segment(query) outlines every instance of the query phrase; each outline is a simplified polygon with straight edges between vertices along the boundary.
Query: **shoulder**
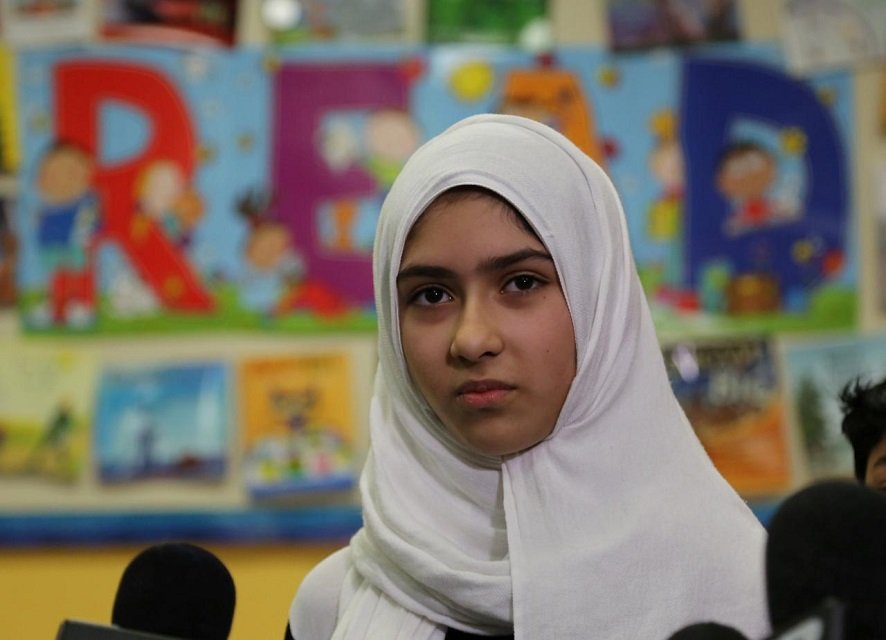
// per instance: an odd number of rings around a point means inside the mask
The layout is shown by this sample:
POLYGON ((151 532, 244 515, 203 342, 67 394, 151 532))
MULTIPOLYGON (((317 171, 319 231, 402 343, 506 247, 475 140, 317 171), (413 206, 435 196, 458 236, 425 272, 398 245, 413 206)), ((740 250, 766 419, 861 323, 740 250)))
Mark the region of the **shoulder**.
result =
POLYGON ((336 625, 340 593, 350 564, 350 549, 346 547, 335 552, 316 565, 305 577, 298 589, 291 605, 289 613, 289 624, 294 640, 326 640, 331 637, 336 625))

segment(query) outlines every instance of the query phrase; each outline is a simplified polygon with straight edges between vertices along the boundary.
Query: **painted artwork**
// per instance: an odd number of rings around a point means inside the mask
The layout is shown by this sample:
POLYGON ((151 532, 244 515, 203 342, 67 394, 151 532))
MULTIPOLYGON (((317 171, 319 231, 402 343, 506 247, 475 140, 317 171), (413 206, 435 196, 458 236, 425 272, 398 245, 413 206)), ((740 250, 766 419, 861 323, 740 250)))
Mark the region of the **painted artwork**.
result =
POLYGON ((9 196, 0 194, 0 309, 8 309, 15 306, 17 294, 16 277, 18 258, 18 236, 12 224, 12 200, 9 196))
POLYGON ((775 365, 771 346, 766 339, 739 339, 705 343, 685 342, 669 345, 664 350, 665 361, 674 392, 692 426, 712 461, 727 481, 743 496, 779 495, 789 488, 792 477, 785 398, 775 365))
POLYGON ((355 484, 354 454, 355 430, 350 398, 350 364, 346 354, 336 353, 247 358, 240 365, 240 388, 244 455, 243 472, 248 492, 254 499, 349 489, 355 484))
POLYGON ((873 64, 886 59, 886 4, 881 0, 781 0, 782 40, 789 67, 798 74, 837 68, 849 68, 873 64))
POLYGON ((853 459, 851 446, 841 432, 842 415, 839 404, 838 394, 846 384, 858 377, 867 382, 875 382, 886 376, 886 335, 871 334, 792 344, 786 347, 784 357, 786 374, 791 388, 793 419, 801 436, 809 474, 812 478, 853 477, 853 459))
POLYGON ((606 12, 611 50, 620 52, 662 47, 697 45, 708 42, 733 41, 739 38, 739 26, 735 0, 605 0, 606 12))
POLYGON ((111 484, 161 478, 181 480, 222 480, 229 465, 229 452, 231 440, 228 373, 225 364, 214 362, 106 366, 101 372, 95 410, 94 453, 100 482, 111 484))
POLYGON ((96 376, 96 362, 94 356, 86 351, 14 345, 2 346, 3 356, 0 360, 0 479, 14 477, 34 477, 49 481, 74 484, 82 477, 87 463, 96 376))
POLYGON ((776 50, 766 46, 725 45, 691 55, 663 52, 653 57, 632 56, 603 63, 597 74, 603 85, 595 95, 599 121, 609 154, 608 169, 623 199, 636 263, 660 333, 665 336, 748 334, 787 330, 849 327, 855 324, 857 252, 854 242, 849 166, 851 155, 853 97, 849 75, 831 74, 807 81, 795 79, 785 71, 776 50))
POLYGON ((235 42, 238 8, 239 0, 177 0, 173 2, 146 2, 139 0, 102 0, 100 4, 100 33, 103 38, 111 40, 155 44, 219 45, 232 46, 235 42))
POLYGON ((275 45, 291 45, 330 40, 391 40, 403 37, 405 26, 406 0, 273 0, 264 3, 262 13, 263 21, 269 32, 271 43, 275 45))
POLYGON ((426 8, 426 41, 433 43, 469 43, 530 44, 533 38, 533 32, 540 28, 544 29, 547 22, 548 0, 428 0, 426 8))
POLYGON ((370 250, 381 203, 405 160, 423 142, 465 116, 483 112, 512 113, 536 119, 561 131, 607 170, 623 198, 635 258, 659 328, 666 336, 848 327, 855 323, 856 267, 849 171, 853 102, 850 77, 839 72, 798 80, 786 71, 778 49, 770 45, 717 45, 688 55, 672 49, 653 56, 612 56, 598 47, 564 47, 538 55, 512 47, 441 45, 425 49, 337 44, 287 48, 271 53, 250 49, 167 50, 128 48, 27 52, 18 64, 24 158, 17 226, 21 235, 20 310, 26 331, 54 333, 254 328, 307 332, 375 329, 370 250), (76 177, 61 185, 60 175, 76 177))

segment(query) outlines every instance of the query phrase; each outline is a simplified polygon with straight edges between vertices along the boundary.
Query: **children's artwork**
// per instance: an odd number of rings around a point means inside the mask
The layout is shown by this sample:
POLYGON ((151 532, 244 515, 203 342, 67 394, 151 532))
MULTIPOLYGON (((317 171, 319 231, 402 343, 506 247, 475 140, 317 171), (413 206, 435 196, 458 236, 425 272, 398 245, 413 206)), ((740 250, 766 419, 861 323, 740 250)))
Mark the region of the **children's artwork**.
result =
POLYGON ((851 154, 853 98, 850 76, 836 73, 799 80, 785 70, 777 49, 767 45, 719 44, 685 54, 673 49, 650 56, 591 56, 587 49, 561 48, 554 53, 557 66, 572 73, 585 93, 606 158, 605 165, 623 200, 635 260, 661 336, 666 337, 760 334, 783 330, 849 327, 855 323, 857 256, 852 229, 849 166, 851 154))
POLYGON ((853 459, 851 446, 841 431, 842 414, 839 403, 839 393, 846 384, 859 377, 866 382, 874 382, 886 376, 886 336, 874 334, 849 336, 841 339, 791 344, 785 348, 784 360, 791 391, 794 423, 801 434, 809 474, 812 478, 841 477, 853 477, 853 459))
POLYGON ((101 0, 100 31, 104 38, 114 40, 136 41, 155 44, 223 45, 230 46, 234 44, 239 0, 177 0, 173 2, 148 2, 137 0, 101 0))
POLYGON ((256 499, 312 492, 349 489, 355 482, 354 459, 353 455, 355 431, 349 392, 351 388, 349 361, 345 354, 334 353, 271 357, 256 357, 244 360, 240 366, 240 379, 244 457, 243 472, 249 494, 256 499))
POLYGON ((374 329, 371 250, 379 208, 399 168, 423 141, 473 112, 506 112, 541 120, 566 135, 610 173, 623 198, 634 255, 660 330, 685 335, 844 327, 854 324, 856 259, 852 232, 849 164, 853 109, 850 77, 839 72, 798 80, 785 71, 777 48, 766 45, 711 45, 688 56, 673 49, 653 56, 612 56, 598 47, 564 47, 537 55, 525 49, 459 44, 424 49, 336 44, 292 47, 269 53, 257 50, 104 48, 26 52, 18 64, 24 163, 17 216, 21 239, 20 307, 25 330, 45 332, 249 328, 313 331, 374 329))
POLYGON ((231 438, 229 423, 229 407, 226 399, 229 393, 227 368, 224 364, 214 362, 177 364, 118 366, 108 366, 101 372, 95 412, 94 452, 100 480, 104 483, 117 483, 159 478, 186 480, 221 480, 227 468, 231 438))
POLYGON ((81 477, 86 465, 96 376, 96 365, 93 355, 85 351, 13 345, 4 345, 0 366, 0 476, 32 476, 48 480, 74 483, 81 477))
POLYGON ((877 288, 876 293, 879 305, 880 315, 886 314, 886 278, 881 276, 886 273, 886 161, 881 158, 879 162, 874 163, 871 168, 873 175, 872 185, 875 190, 874 199, 876 242, 877 251, 875 260, 877 277, 875 279, 877 288))
POLYGON ((781 0, 782 39, 789 67, 795 72, 803 73, 840 67, 851 67, 886 59, 886 4, 881 0, 781 0))
POLYGON ((537 32, 547 28, 548 0, 429 0, 426 7, 426 40, 432 43, 512 43, 531 44, 537 32))
POLYGON ((5 42, 14 46, 44 45, 65 42, 85 42, 93 36, 94 30, 89 0, 9 0, 0 3, 0 31, 5 42))
POLYGON ((328 40, 394 39, 403 35, 405 27, 405 0, 265 0, 262 9, 263 22, 269 31, 271 42, 277 45, 285 45, 328 40))
POLYGON ((611 48, 615 51, 631 51, 666 46, 683 46, 715 41, 731 41, 739 38, 735 0, 605 0, 611 48))
POLYGON ((768 341, 761 339, 740 339, 707 343, 683 342, 670 345, 664 349, 665 361, 675 394, 706 451, 726 480, 742 495, 774 495, 782 493, 789 487, 792 475, 784 397, 768 341))
POLYGON ((409 111, 409 92, 418 67, 396 52, 383 52, 354 61, 267 57, 257 50, 102 48, 30 52, 19 59, 22 95, 25 167, 18 210, 22 230, 21 309, 24 328, 33 331, 112 331, 262 327, 305 331, 374 329, 370 248, 377 208, 394 173, 422 138, 409 111))

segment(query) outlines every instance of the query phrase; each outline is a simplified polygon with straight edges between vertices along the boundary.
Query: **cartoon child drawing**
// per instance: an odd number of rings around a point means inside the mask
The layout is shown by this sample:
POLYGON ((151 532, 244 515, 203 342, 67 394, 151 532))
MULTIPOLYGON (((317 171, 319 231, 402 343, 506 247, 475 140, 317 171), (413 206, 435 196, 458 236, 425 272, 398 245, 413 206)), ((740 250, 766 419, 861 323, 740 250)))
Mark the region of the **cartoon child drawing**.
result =
POLYGON ((248 224, 248 233, 243 250, 246 272, 239 294, 241 304, 249 310, 268 315, 273 314, 289 291, 302 280, 304 273, 304 262, 294 247, 289 229, 269 215, 270 195, 260 190, 252 190, 238 201, 238 211, 248 224))
POLYGON ((777 208, 774 203, 767 195, 776 180, 778 169, 775 156, 761 144, 749 141, 741 141, 728 146, 723 152, 717 165, 716 184, 718 190, 732 202, 733 210, 726 222, 726 232, 733 235, 757 228, 768 223, 773 216, 777 215, 777 208))
POLYGON ((42 200, 42 205, 38 213, 37 242, 42 263, 48 274, 49 309, 41 308, 36 311, 35 321, 80 326, 90 323, 95 316, 95 293, 93 259, 97 231, 99 227, 99 201, 92 188, 94 165, 91 155, 77 145, 62 140, 52 145, 41 160, 36 180, 37 189, 42 200))
POLYGON ((647 234, 652 241, 668 246, 663 272, 663 281, 666 286, 675 287, 681 285, 682 271, 683 203, 684 195, 684 166, 682 150, 677 134, 676 117, 671 109, 655 112, 650 121, 650 128, 656 140, 648 158, 649 170, 659 183, 661 191, 649 208, 647 223, 647 234))
POLYGON ((160 225, 168 237, 181 247, 186 248, 190 245, 194 229, 203 214, 203 203, 198 193, 189 185, 181 168, 175 162, 168 160, 158 160, 152 162, 143 170, 136 183, 136 198, 139 211, 160 225))

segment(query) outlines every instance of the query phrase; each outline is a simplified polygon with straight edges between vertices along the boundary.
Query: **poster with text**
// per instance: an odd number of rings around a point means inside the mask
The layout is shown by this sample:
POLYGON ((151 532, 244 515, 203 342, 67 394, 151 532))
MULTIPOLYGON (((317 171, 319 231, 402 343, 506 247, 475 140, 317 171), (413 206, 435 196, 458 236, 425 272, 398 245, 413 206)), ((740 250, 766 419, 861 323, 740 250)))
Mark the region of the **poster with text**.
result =
POLYGON ((741 339, 706 343, 692 342, 675 343, 664 348, 665 361, 674 392, 695 432, 717 468, 736 491, 745 496, 777 495, 788 490, 792 477, 792 469, 784 393, 777 373, 770 344, 766 339, 741 339))
POLYGON ((788 345, 785 352, 786 375, 791 388, 793 420, 801 435, 809 473, 814 478, 837 477, 853 477, 853 459, 851 446, 841 431, 842 414, 838 395, 845 385, 859 377, 863 382, 876 382, 886 376, 886 334, 847 336, 843 338, 788 345))
POLYGON ((351 489, 355 482, 354 455, 355 431, 350 392, 352 387, 349 358, 343 353, 251 357, 241 362, 239 372, 242 440, 244 449, 243 472, 248 493, 256 499, 351 489))
POLYGON ((81 477, 89 458, 88 446, 90 437, 96 376, 96 359, 89 351, 66 348, 38 347, 4 343, 0 360, 0 482, 15 477, 35 477, 51 481, 74 483, 81 477))
POLYGON ((162 478, 186 481, 219 481, 223 478, 229 465, 229 450, 231 445, 228 377, 226 365, 214 362, 196 362, 121 366, 107 366, 101 372, 95 411, 94 447, 99 478, 105 485, 162 478))

